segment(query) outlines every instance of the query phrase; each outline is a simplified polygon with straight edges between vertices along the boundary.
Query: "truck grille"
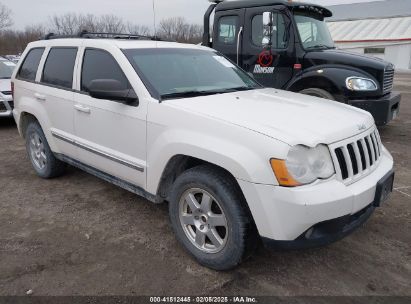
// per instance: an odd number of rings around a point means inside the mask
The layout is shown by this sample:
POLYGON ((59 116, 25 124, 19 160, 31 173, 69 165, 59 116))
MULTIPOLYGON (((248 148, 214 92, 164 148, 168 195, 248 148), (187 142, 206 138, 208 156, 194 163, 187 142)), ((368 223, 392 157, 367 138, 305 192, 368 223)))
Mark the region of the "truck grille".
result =
POLYGON ((380 137, 377 128, 370 130, 367 135, 363 135, 357 138, 342 144, 337 144, 333 149, 333 156, 338 178, 345 182, 352 182, 359 179, 364 175, 375 169, 379 162, 382 152, 382 146, 380 137))
POLYGON ((393 88, 394 77, 395 71, 394 67, 391 64, 389 67, 388 65, 384 72, 383 89, 383 94, 391 92, 393 88))

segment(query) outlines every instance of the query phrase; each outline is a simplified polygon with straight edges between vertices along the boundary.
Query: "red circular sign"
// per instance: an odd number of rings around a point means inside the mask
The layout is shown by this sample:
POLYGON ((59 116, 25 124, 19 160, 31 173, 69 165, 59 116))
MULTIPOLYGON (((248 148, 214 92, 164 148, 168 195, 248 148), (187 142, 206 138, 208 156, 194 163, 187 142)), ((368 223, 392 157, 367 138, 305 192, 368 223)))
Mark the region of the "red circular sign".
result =
POLYGON ((259 65, 262 67, 270 67, 272 65, 273 61, 273 56, 270 51, 262 51, 264 52, 260 53, 258 60, 259 65))

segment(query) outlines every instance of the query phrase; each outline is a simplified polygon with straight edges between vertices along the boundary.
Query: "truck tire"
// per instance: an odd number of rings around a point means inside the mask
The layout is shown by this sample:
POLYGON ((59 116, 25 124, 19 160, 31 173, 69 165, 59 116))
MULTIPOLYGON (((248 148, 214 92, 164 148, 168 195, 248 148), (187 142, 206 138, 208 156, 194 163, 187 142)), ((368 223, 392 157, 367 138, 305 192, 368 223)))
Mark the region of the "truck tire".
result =
POLYGON ((238 186, 229 175, 222 170, 209 166, 199 166, 188 170, 178 177, 169 196, 169 209, 171 224, 178 240, 191 255, 202 265, 215 270, 228 270, 235 267, 252 254, 257 244, 257 235, 255 225, 247 208, 245 200, 238 186))
POLYGON ((336 100, 334 96, 330 93, 329 92, 322 89, 316 88, 309 88, 301 91, 299 93, 303 94, 317 97, 332 100, 336 100))
POLYGON ((26 140, 26 148, 28 156, 37 175, 43 178, 48 179, 60 176, 64 173, 66 165, 55 157, 48 144, 47 140, 41 127, 38 122, 32 120, 29 124, 26 130, 25 138, 26 140))

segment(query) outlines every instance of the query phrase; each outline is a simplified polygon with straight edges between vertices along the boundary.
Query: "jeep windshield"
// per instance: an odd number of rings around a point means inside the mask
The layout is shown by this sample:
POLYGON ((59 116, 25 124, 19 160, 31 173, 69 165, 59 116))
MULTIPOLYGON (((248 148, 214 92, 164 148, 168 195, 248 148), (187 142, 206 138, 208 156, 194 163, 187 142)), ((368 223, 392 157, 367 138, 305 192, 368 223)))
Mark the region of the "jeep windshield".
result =
POLYGON ((188 49, 160 48, 158 49, 128 49, 123 51, 150 92, 155 97, 160 100, 194 97, 248 90, 251 90, 262 87, 246 73, 221 55, 211 50, 188 49))
POLYGON ((295 22, 296 22, 301 41, 303 45, 304 49, 308 50, 327 49, 331 49, 335 48, 334 42, 329 31, 328 27, 324 21, 322 16, 303 11, 295 11, 294 14, 295 22))
POLYGON ((0 79, 10 79, 16 65, 12 62, 4 60, 0 60, 0 79))

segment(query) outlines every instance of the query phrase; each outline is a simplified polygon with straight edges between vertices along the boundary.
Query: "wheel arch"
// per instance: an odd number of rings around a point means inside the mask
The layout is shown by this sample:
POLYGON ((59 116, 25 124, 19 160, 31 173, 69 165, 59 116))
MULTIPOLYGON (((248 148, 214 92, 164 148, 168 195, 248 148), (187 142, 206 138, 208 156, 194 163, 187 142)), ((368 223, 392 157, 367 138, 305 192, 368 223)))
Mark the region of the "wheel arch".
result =
POLYGON ((341 90, 334 81, 327 77, 315 75, 311 75, 311 76, 304 77, 299 79, 292 84, 289 88, 289 90, 295 92, 299 92, 305 89, 312 88, 316 88, 325 90, 333 95, 339 95, 341 94, 341 90))
POLYGON ((229 178, 233 181, 243 197, 244 195, 241 188, 233 174, 225 168, 211 162, 195 157, 187 155, 182 154, 178 154, 170 158, 162 173, 157 189, 157 198, 159 203, 166 201, 174 183, 179 176, 184 172, 190 169, 198 166, 205 165, 212 167, 218 170, 229 178))
POLYGON ((28 112, 24 111, 22 112, 21 112, 19 121, 18 126, 19 131, 22 137, 25 138, 27 128, 30 122, 38 122, 41 126, 41 124, 37 118, 36 117, 36 116, 28 112))

